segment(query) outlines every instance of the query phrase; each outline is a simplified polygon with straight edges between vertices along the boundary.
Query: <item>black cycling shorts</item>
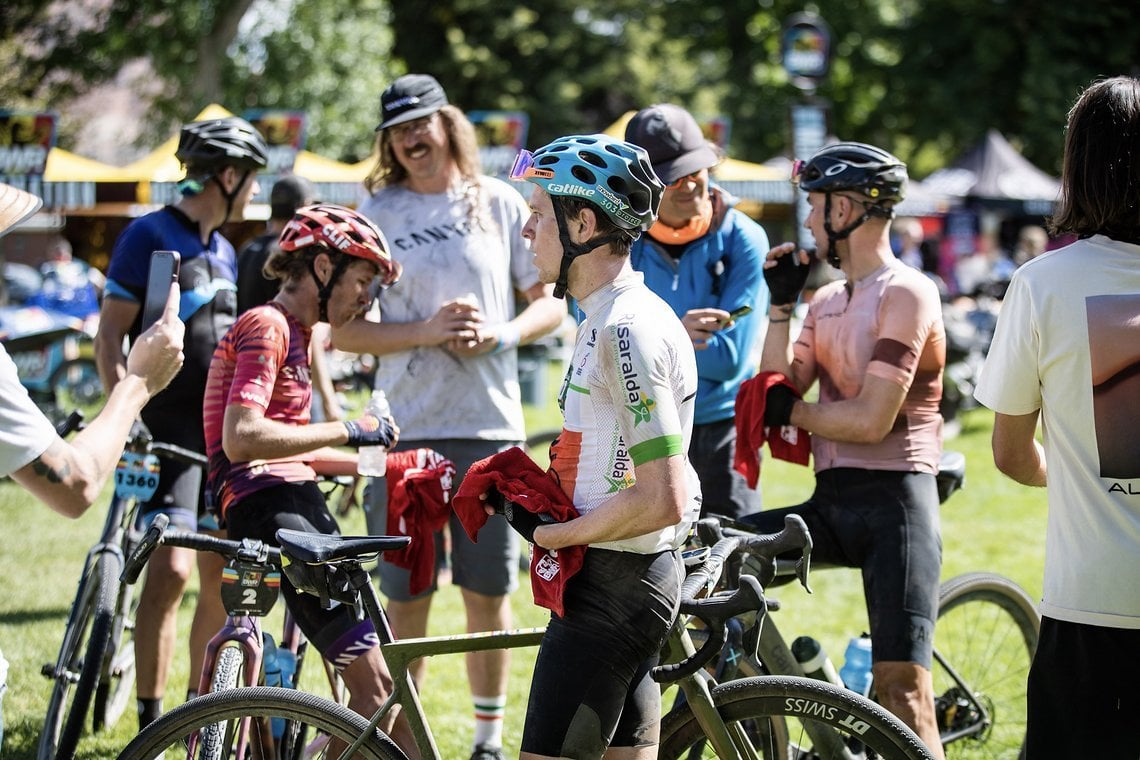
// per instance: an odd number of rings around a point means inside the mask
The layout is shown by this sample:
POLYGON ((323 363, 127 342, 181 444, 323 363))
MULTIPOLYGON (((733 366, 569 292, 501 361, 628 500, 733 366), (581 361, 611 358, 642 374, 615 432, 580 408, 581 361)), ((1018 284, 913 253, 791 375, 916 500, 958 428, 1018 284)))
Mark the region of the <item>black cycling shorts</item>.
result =
POLYGON ((670 551, 647 555, 588 548, 582 569, 568 582, 564 595, 565 617, 552 616, 536 659, 521 747, 524 752, 567 758, 601 758, 608 747, 642 747, 657 744, 661 714, 659 685, 650 679, 649 670, 657 664, 660 650, 678 610, 682 570, 678 551, 670 551))
MULTIPOLYGON (((260 490, 231 505, 226 512, 227 535, 231 540, 256 539, 278 547, 275 533, 280 528, 339 536, 339 527, 327 508, 324 495, 314 481, 302 483, 288 483, 260 490)), ((325 658, 342 668, 369 648, 378 644, 373 627, 369 621, 358 622, 352 605, 336 604, 330 611, 323 608, 318 597, 305 593, 298 593, 283 572, 281 578, 281 593, 298 626, 325 658)))
POLYGON ((741 522, 761 532, 775 532, 782 528, 784 515, 792 512, 803 518, 813 538, 812 563, 861 568, 871 636, 873 661, 907 661, 931 668, 933 626, 937 616, 942 547, 940 535, 936 479, 933 474, 836 468, 817 473, 815 491, 808 501, 798 506, 761 512, 744 517, 741 522))

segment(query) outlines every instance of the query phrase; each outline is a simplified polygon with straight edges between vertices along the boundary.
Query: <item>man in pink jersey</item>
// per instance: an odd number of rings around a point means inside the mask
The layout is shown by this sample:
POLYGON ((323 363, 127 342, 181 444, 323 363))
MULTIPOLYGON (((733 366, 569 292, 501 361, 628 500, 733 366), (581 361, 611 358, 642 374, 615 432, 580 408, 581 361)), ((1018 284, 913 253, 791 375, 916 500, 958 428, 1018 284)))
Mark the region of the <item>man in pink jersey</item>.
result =
POLYGON ((812 232, 820 255, 847 277, 820 288, 813 297, 801 333, 792 345, 788 322, 808 273, 808 254, 788 242, 770 250, 764 267, 772 299, 760 370, 782 372, 801 393, 819 381, 819 402, 807 404, 786 386, 775 385, 767 396, 763 421, 769 429, 793 424, 811 433, 817 487, 807 503, 791 508, 764 512, 744 520, 764 530, 778 530, 787 511, 804 517, 815 541, 814 556, 826 563, 862 569, 872 642, 874 683, 880 702, 915 730, 936 756, 942 757, 930 669, 941 560, 936 478, 941 452, 941 419, 939 412, 945 356, 945 336, 937 288, 926 276, 894 258, 888 232, 896 204, 903 199, 907 177, 906 165, 884 150, 860 143, 845 142, 827 146, 793 170, 793 179, 808 195, 810 212, 804 226, 812 232))
MULTIPOLYGON (((356 474, 356 455, 333 447, 394 445, 398 431, 391 418, 381 419, 369 414, 348 422, 333 421, 310 424, 312 389, 308 351, 311 327, 320 320, 338 328, 367 310, 380 286, 393 284, 401 273, 379 228, 353 210, 329 204, 299 208, 282 233, 278 247, 265 266, 282 284, 274 300, 244 312, 217 346, 209 368, 204 403, 205 436, 209 460, 206 484, 217 501, 224 526, 230 539, 257 539, 275 546, 278 528, 333 534, 340 531, 316 482, 317 475, 356 474)), ((358 621, 350 604, 324 609, 317 597, 301 593, 283 576, 282 594, 300 628, 326 659, 335 663, 351 693, 349 707, 363 715, 372 715, 391 692, 393 681, 380 653, 377 635, 369 620, 358 621)), ((383 727, 408 752, 414 751, 414 742, 405 721, 383 727)))

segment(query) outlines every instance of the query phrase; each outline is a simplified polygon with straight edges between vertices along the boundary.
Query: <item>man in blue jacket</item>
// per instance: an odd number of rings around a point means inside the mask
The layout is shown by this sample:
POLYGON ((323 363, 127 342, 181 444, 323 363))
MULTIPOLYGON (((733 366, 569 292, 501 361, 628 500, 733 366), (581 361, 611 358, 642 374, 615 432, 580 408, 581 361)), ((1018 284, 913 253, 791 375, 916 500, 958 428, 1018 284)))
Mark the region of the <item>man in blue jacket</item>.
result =
POLYGON ((732 467, 735 444, 734 402, 741 383, 755 373, 749 359, 768 297, 761 266, 770 244, 763 228, 731 205, 732 197, 710 183, 709 172, 721 159, 717 151, 706 141, 694 118, 683 108, 670 104, 659 104, 640 110, 628 123, 624 139, 647 150, 656 173, 666 186, 657 222, 632 245, 631 260, 634 268, 644 274, 646 285, 670 305, 685 326, 696 350, 698 377, 695 422, 689 457, 700 478, 703 497, 702 514, 714 513, 736 518, 760 510, 761 498, 732 467), (752 313, 738 313, 744 307, 751 307, 752 313))

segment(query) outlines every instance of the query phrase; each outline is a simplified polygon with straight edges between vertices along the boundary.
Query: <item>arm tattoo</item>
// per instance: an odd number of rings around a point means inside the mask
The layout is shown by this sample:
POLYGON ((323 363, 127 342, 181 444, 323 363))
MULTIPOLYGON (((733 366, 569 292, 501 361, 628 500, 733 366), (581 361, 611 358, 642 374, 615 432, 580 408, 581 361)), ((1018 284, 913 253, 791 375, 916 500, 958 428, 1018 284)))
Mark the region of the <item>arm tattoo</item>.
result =
POLYGON ((63 483, 71 474, 71 467, 66 457, 57 457, 61 461, 56 465, 50 464, 46 461, 45 457, 52 453, 53 445, 39 457, 32 461, 32 466, 33 472, 39 477, 44 478, 49 482, 55 484, 63 483))

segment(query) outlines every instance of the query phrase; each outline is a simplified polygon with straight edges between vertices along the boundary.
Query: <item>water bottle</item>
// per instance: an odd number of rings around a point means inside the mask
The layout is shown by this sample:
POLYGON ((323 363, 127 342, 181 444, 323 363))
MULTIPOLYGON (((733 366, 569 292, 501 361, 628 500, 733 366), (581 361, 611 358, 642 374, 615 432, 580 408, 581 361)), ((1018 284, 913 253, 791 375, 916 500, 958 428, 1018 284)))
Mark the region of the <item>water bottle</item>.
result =
POLYGON ((277 646, 272 636, 268 633, 263 633, 263 662, 264 682, 266 686, 279 687, 282 685, 282 677, 279 660, 277 646))
POLYGON ((279 648, 277 651, 277 660, 280 672, 281 679, 281 686, 287 688, 292 688, 294 684, 294 678, 296 670, 296 654, 288 649, 279 648))
MULTIPOLYGON (((358 461, 357 470, 359 475, 373 477, 383 477, 386 472, 387 447, 376 445, 378 446, 363 446, 358 449, 358 461)), ((391 412, 389 403, 383 390, 377 389, 373 391, 365 411, 381 419, 388 417, 391 412)))
MULTIPOLYGON (((266 686, 279 687, 283 685, 279 651, 273 638, 269 633, 263 631, 263 662, 264 682, 266 686)), ((274 717, 271 720, 271 731, 274 737, 279 739, 284 735, 285 719, 274 717)))
POLYGON ((809 636, 799 636, 792 642, 791 651, 807 677, 827 681, 838 686, 843 686, 838 673, 819 641, 809 636))
POLYGON ((872 677, 871 670, 872 663, 871 642, 870 636, 864 633, 862 636, 850 638, 845 654, 845 661, 840 673, 843 683, 847 688, 864 696, 868 695, 872 677))

